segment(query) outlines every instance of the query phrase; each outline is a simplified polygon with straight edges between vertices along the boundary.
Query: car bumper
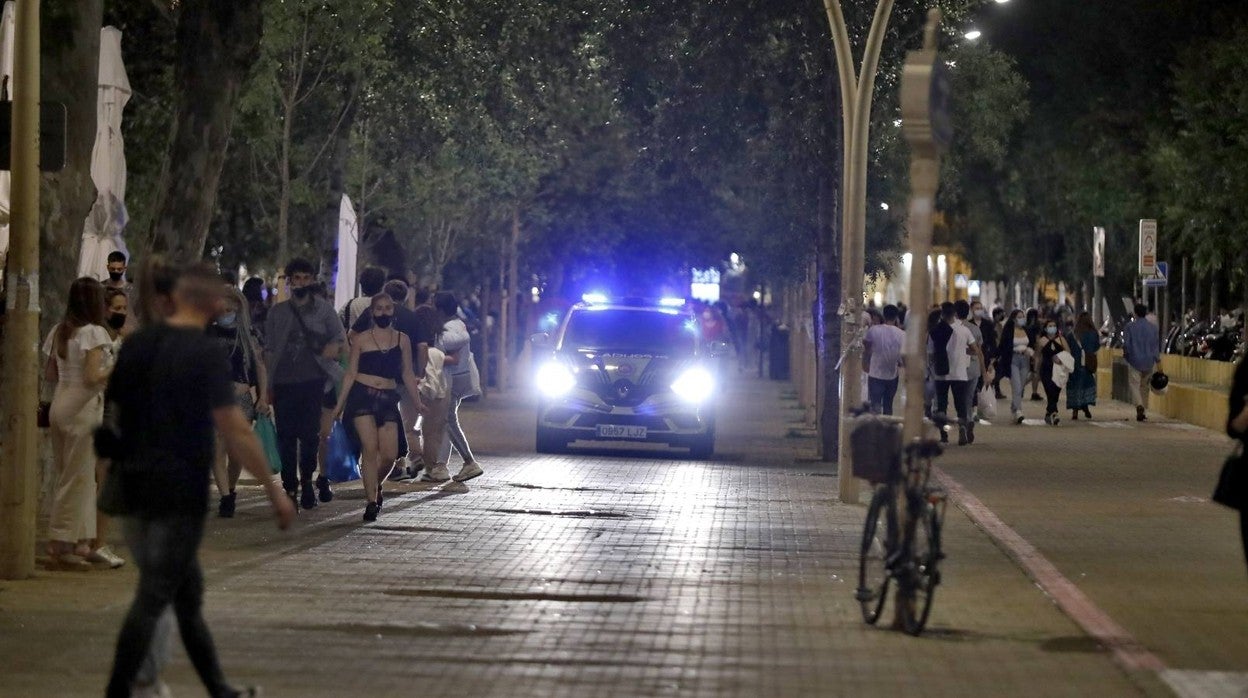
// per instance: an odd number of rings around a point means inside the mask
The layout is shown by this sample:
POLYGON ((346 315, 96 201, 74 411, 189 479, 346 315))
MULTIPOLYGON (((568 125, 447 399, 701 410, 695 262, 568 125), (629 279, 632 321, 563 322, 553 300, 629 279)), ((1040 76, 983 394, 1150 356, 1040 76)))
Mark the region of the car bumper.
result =
POLYGON ((687 447, 714 432, 715 421, 713 409, 709 405, 694 406, 683 403, 675 398, 650 401, 634 407, 611 406, 596 398, 575 395, 568 398, 546 402, 539 406, 537 424, 538 428, 569 442, 573 440, 665 443, 672 446, 687 447), (646 429, 644 437, 635 434, 638 427, 646 429), (624 435, 630 431, 635 435, 624 435))

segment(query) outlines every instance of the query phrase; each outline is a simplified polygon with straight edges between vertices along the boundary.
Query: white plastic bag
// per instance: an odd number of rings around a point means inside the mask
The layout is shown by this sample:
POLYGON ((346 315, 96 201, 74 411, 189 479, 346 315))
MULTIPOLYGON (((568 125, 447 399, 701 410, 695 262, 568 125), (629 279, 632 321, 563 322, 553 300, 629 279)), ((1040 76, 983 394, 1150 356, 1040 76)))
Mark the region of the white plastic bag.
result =
POLYGON ((990 420, 995 419, 997 411, 997 402, 994 390, 990 384, 986 383, 984 387, 980 392, 978 398, 978 403, 979 411, 985 419, 990 420))

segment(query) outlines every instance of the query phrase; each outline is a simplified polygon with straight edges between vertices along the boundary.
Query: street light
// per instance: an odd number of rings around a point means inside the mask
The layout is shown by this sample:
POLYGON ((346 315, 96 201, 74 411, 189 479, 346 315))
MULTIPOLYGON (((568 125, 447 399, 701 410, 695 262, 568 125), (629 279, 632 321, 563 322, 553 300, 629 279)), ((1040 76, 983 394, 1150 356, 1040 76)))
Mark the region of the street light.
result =
POLYGON ((982 37, 982 32, 976 29, 972 29, 964 34, 964 38, 970 41, 974 41, 982 37))

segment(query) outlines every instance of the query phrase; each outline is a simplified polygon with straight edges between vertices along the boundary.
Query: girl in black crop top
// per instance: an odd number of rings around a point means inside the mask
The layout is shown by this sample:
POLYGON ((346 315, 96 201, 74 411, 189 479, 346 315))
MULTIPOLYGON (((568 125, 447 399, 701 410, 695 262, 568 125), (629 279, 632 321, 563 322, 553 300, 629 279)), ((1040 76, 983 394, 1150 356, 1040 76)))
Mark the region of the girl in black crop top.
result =
POLYGON ((373 297, 370 306, 373 319, 373 327, 356 335, 351 344, 350 362, 335 413, 335 418, 350 419, 361 440, 361 473, 368 501, 363 517, 365 522, 376 520, 381 508, 381 484, 389 475, 397 458, 399 429, 402 421, 399 412, 397 386, 401 381, 411 396, 419 396, 417 380, 412 370, 412 348, 408 337, 393 327, 395 305, 389 295, 383 293, 373 297))

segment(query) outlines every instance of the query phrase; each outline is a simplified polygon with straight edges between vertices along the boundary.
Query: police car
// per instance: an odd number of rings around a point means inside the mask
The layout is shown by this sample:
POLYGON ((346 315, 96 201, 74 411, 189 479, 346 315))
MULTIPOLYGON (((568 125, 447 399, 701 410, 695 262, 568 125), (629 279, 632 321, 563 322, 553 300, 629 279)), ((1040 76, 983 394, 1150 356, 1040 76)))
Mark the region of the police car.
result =
POLYGON ((714 453, 716 380, 704 348, 697 318, 685 308, 683 299, 664 299, 653 303, 631 298, 613 302, 604 296, 586 295, 583 302, 572 307, 554 332, 535 336, 535 385, 539 394, 535 438, 538 453, 559 453, 574 441, 623 442, 653 442, 688 449, 694 458, 708 458, 714 453))

